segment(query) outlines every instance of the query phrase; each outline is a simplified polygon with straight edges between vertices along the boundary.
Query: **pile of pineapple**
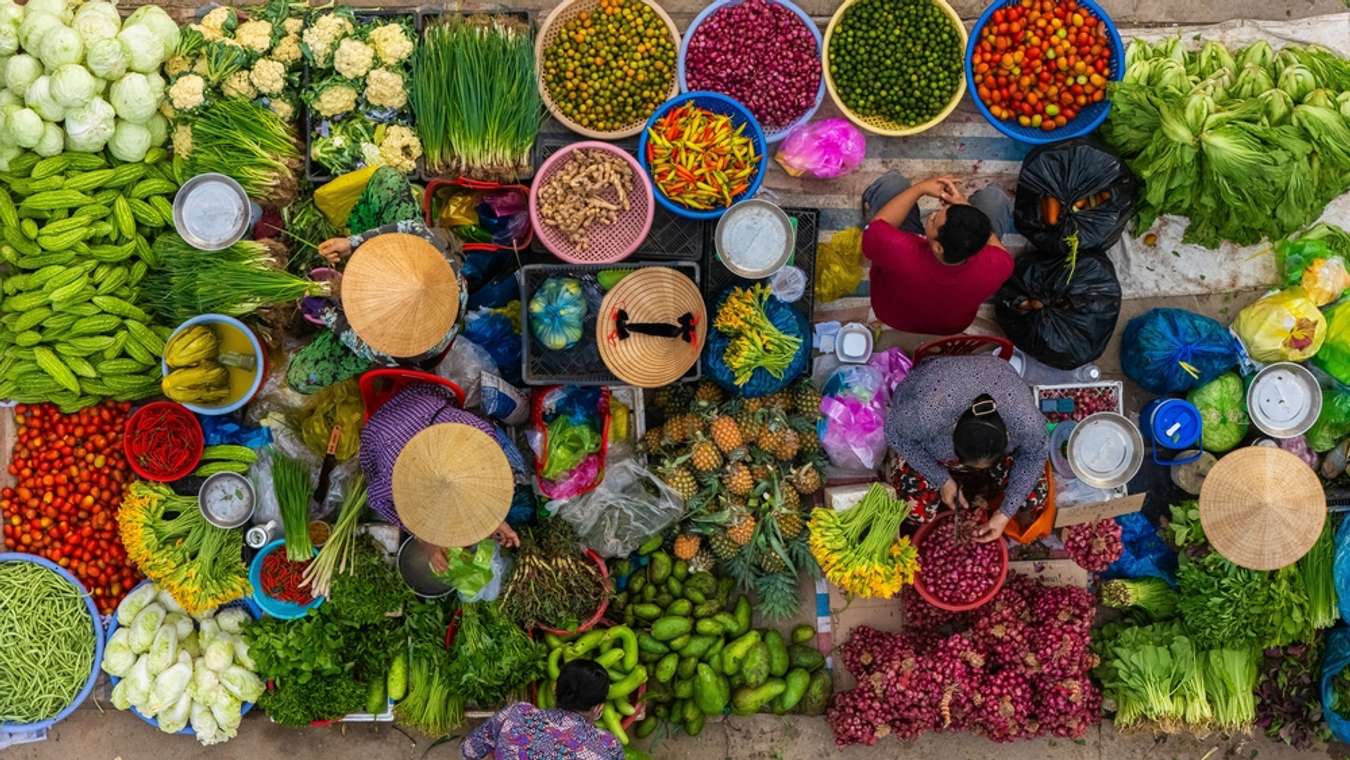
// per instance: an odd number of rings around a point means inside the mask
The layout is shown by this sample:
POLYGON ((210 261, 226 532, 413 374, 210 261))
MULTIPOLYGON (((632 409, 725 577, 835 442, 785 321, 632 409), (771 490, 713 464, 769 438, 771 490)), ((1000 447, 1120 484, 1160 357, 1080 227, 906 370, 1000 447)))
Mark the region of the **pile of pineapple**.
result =
POLYGON ((800 571, 819 572, 806 544, 806 518, 815 495, 822 489, 824 459, 816 430, 821 396, 809 380, 803 379, 783 391, 758 399, 728 398, 720 387, 708 381, 662 388, 650 396, 651 423, 641 443, 650 467, 686 501, 686 515, 673 538, 672 554, 688 562, 692 572, 717 565, 736 579, 743 590, 757 593, 760 614, 777 617, 791 615, 797 607, 797 576, 800 571))

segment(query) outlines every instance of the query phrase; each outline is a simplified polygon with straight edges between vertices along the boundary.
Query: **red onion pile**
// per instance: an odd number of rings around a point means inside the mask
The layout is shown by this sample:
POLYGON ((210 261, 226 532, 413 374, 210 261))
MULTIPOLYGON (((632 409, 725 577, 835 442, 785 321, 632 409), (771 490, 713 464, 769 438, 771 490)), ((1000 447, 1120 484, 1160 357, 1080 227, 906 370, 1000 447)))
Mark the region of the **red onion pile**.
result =
POLYGON ((1107 520, 1077 524, 1067 528, 1064 541, 1065 549, 1073 560, 1082 567, 1092 573, 1099 573, 1104 571, 1123 554, 1122 527, 1114 520, 1107 520))
POLYGON ((857 688, 836 694, 827 715, 838 745, 873 743, 889 734, 907 740, 927 731, 963 730, 977 732, 997 742, 1049 735, 1076 740, 1100 720, 1101 696, 1087 674, 1097 661, 1090 651, 1089 635, 1095 609, 1091 595, 1083 589, 1050 586, 1013 574, 990 603, 971 613, 953 614, 933 607, 914 594, 902 594, 905 630, 897 635, 862 626, 854 629, 841 648, 843 662, 860 684, 857 688))
POLYGON ((1040 389, 1039 398, 1043 400, 1050 399, 1070 398, 1074 400, 1075 407, 1072 413, 1049 412, 1044 415, 1049 422, 1059 422, 1071 420, 1079 421, 1094 413, 1119 410, 1119 399, 1115 386, 1107 385, 1097 385, 1072 388, 1040 389))
POLYGON ((996 543, 976 543, 966 535, 958 535, 958 530, 967 535, 973 527, 969 525, 958 525, 958 519, 947 517, 927 532, 918 548, 920 568, 917 581, 935 598, 947 604, 960 605, 970 604, 990 592, 998 582, 1003 569, 999 549, 996 543))
POLYGON ((711 14, 698 26, 688 44, 685 62, 685 76, 689 90, 708 90, 726 94, 746 105, 765 130, 774 131, 786 127, 803 115, 814 105, 822 74, 820 55, 814 34, 792 10, 772 0, 745 0, 739 4, 723 6, 711 14))

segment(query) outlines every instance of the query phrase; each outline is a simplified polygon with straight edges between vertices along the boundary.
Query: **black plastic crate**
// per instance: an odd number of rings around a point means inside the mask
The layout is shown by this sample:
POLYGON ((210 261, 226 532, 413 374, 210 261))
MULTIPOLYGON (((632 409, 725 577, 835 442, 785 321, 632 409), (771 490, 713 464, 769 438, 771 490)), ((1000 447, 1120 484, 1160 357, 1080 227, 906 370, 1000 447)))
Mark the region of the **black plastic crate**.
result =
MULTIPOLYGON (((632 255, 634 259, 703 262, 710 226, 706 222, 676 216, 657 204, 654 210, 652 226, 647 237, 632 255)), ((548 157, 567 145, 586 139, 568 132, 541 132, 535 143, 536 152, 535 167, 540 167, 548 157)), ((637 152, 637 138, 629 138, 611 143, 635 156, 637 152)), ((538 252, 552 256, 536 237, 532 247, 538 252)), ((549 123, 549 128, 562 129, 555 123, 549 123)))
MULTIPOLYGON (((819 234, 819 210, 811 208, 783 207, 783 211, 795 221, 796 231, 794 255, 790 264, 805 271, 808 279, 806 290, 802 298, 791 305, 793 309, 806 317, 808 323, 813 322, 815 267, 819 234)), ((715 224, 710 224, 708 228, 703 263, 705 300, 711 310, 715 299, 721 292, 734 285, 746 286, 756 282, 738 276, 725 267, 717 258, 715 242, 715 224)))
MULTIPOLYGON (((599 354, 595 333, 596 318, 603 292, 597 281, 597 273, 607 270, 638 269, 656 265, 676 269, 699 285, 701 268, 694 262, 643 262, 625 261, 607 265, 532 264, 520 269, 521 293, 522 376, 525 383, 531 385, 563 384, 582 385, 624 385, 605 365, 599 354), (538 346, 529 326, 528 304, 531 297, 544 281, 553 276, 575 277, 582 282, 590 307, 583 321, 583 335, 578 345, 563 351, 546 350, 538 346)), ((701 361, 696 361, 680 381, 697 380, 701 375, 701 361)))

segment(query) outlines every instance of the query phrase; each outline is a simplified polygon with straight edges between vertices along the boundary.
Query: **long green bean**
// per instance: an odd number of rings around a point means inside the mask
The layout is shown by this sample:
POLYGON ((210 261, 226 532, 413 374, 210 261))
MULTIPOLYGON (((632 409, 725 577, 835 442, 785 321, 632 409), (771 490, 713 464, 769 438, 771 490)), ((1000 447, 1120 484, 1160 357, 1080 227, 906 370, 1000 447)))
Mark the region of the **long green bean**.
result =
POLYGON ((312 491, 312 483, 308 467, 303 463, 274 450, 272 473, 275 494, 285 533, 287 559, 294 562, 303 562, 312 559, 313 550, 308 531, 310 495, 312 491))
POLYGON ((52 718, 71 703, 80 691, 92 670, 95 647, 93 621, 81 593, 51 570, 29 562, 0 562, 0 723, 26 724, 52 718))

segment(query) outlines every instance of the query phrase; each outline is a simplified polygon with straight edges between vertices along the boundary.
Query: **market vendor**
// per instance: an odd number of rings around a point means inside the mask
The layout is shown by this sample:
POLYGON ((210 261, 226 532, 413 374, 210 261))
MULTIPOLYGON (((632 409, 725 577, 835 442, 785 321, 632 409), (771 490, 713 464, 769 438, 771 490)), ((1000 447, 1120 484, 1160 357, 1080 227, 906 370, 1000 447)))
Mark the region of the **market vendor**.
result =
POLYGON ((878 318, 892 328, 909 333, 944 335, 961 333, 972 323, 980 305, 990 298, 1012 274, 1013 259, 999 239, 1011 227, 1012 201, 1005 191, 990 185, 968 198, 958 188, 955 178, 934 177, 915 184, 893 171, 875 181, 863 194, 864 230, 861 249, 871 264, 869 274, 871 305, 878 318), (924 197, 938 198, 942 205, 921 221, 917 202, 924 197))
POLYGON ((932 357, 917 364, 896 391, 886 424, 887 442, 904 462, 891 478, 900 496, 922 502, 921 496, 936 487, 937 498, 948 508, 968 508, 967 493, 961 483, 971 478, 995 481, 994 486, 1002 490, 1001 508, 975 533, 975 541, 988 542, 998 538, 1011 518, 1035 499, 1050 449, 1045 419, 1037 409, 1027 385, 1008 362, 991 355, 932 357))
POLYGON ((604 706, 610 684, 607 671, 593 659, 576 659, 563 666, 556 684, 556 708, 543 710, 523 701, 504 708, 471 732, 461 744, 462 756, 470 760, 493 758, 497 760, 533 760, 543 758, 567 758, 571 760, 621 760, 625 755, 621 744, 613 735, 595 726, 604 706))

